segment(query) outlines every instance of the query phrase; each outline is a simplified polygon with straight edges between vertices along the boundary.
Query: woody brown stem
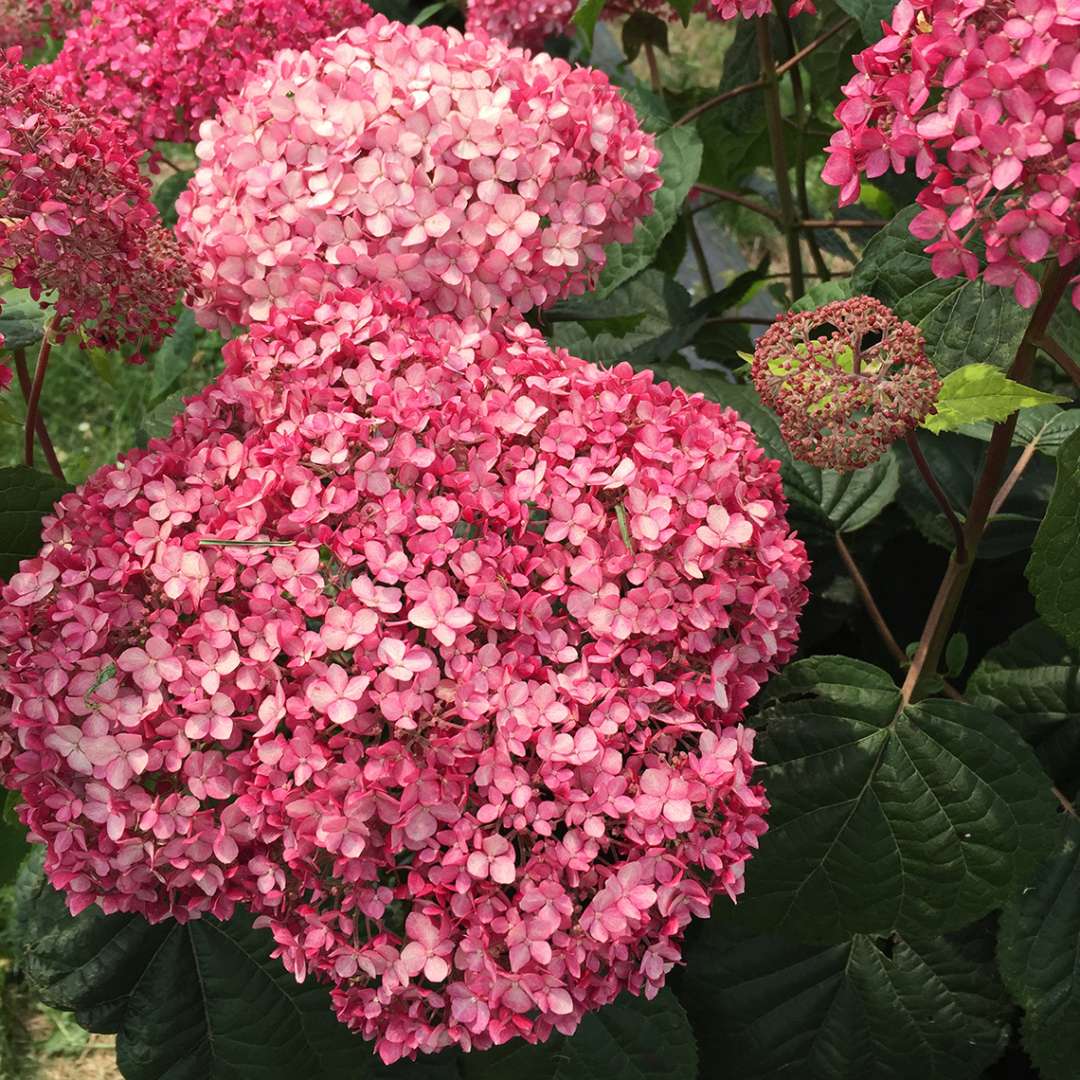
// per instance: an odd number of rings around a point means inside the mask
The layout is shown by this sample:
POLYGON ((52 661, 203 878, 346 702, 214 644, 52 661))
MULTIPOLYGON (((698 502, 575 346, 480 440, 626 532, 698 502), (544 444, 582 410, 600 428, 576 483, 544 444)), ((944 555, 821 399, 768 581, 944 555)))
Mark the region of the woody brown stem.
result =
POLYGON ((41 395, 55 331, 59 321, 59 315, 55 315, 46 328, 41 344, 27 401, 24 438, 24 461, 27 466, 33 466, 35 432, 37 425, 41 395))
MULTIPOLYGON (((64 474, 45 424, 44 418, 39 412, 36 418, 35 427, 37 438, 51 472, 60 480, 66 482, 66 478, 64 474)), ((31 389, 31 379, 25 356, 25 349, 20 348, 13 351, 16 372, 23 398, 28 402, 31 389)))

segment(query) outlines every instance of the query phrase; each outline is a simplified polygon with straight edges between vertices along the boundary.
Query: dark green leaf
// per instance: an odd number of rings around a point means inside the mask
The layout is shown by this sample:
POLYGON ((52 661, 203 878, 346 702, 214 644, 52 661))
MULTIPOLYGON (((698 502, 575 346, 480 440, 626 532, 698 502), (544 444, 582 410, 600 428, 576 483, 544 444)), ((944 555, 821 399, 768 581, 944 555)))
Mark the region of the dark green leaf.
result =
POLYGON ((187 187, 194 174, 193 170, 180 170, 172 174, 158 185, 153 194, 153 200, 162 218, 163 223, 169 228, 174 228, 178 217, 175 205, 178 198, 187 187))
POLYGON ((737 913, 717 913, 703 925, 687 955, 687 969, 680 991, 699 1041, 699 1052, 704 1060, 725 1063, 722 1075, 757 1080, 950 1080, 973 1078, 999 1055, 1007 1035, 1008 1004, 995 974, 991 944, 976 938, 900 939, 887 947, 861 935, 833 946, 805 946, 773 935, 754 936, 739 927, 737 913))
POLYGON ((626 245, 613 244, 606 247, 607 263, 600 276, 596 292, 597 297, 604 297, 652 263, 664 238, 675 224, 690 188, 697 179, 701 163, 702 147, 700 137, 691 126, 667 129, 657 137, 657 145, 663 155, 659 170, 664 184, 654 195, 654 211, 639 224, 632 242, 626 245))
POLYGON ((643 83, 639 81, 630 86, 618 88, 621 94, 634 109, 639 122, 644 130, 654 133, 658 133, 670 127, 672 122, 671 113, 662 97, 656 94, 643 83))
POLYGON ((891 0, 837 0, 838 6, 858 21, 864 39, 871 43, 880 40, 882 35, 881 22, 889 20, 894 6, 891 0))
POLYGON ((1034 747, 1044 767, 1055 782, 1072 791, 1080 782, 1080 650, 1067 644, 1060 636, 1037 620, 1019 629, 1005 643, 987 653, 967 683, 966 694, 979 707, 993 711, 1015 727, 1024 739, 1034 747))
POLYGON ((1008 290, 987 285, 981 276, 972 282, 962 277, 939 279, 931 270, 930 257, 923 252, 924 242, 911 235, 908 224, 920 208, 907 207, 869 241, 851 280, 852 295, 870 293, 892 308, 898 316, 919 326, 926 336, 928 353, 942 375, 970 363, 986 362, 1005 370, 1010 366, 1031 315, 1019 306, 1008 290))
POLYGON ((690 15, 694 7, 695 0, 670 0, 672 6, 679 15, 684 27, 688 24, 690 15))
POLYGON ((37 345, 43 337, 46 315, 38 302, 33 300, 27 292, 13 289, 4 291, 0 298, 0 333, 4 340, 2 348, 7 351, 21 348, 28 349, 37 345))
MULTIPOLYGON (((979 558, 998 558, 1030 547, 1051 495, 1054 469, 1045 458, 1036 458, 1028 466, 986 531, 978 550, 979 558)), ((961 521, 970 503, 981 472, 985 449, 981 442, 950 433, 935 436, 925 431, 917 431, 918 444, 961 521)), ((951 528, 918 471, 906 447, 898 447, 902 484, 898 501, 926 538, 944 548, 951 549, 954 541, 951 528)), ((1018 449, 1010 452, 1005 469, 1010 470, 1021 453, 1018 449)))
POLYGON ((967 662, 969 651, 969 644, 966 635, 961 632, 950 636, 945 652, 945 662, 947 675, 955 677, 961 674, 967 662))
POLYGON ((1080 645, 1080 431, 1076 431, 1062 446, 1057 456, 1057 475, 1050 503, 1036 537, 1027 575, 1039 612, 1048 625, 1059 632, 1074 646, 1080 645))
POLYGON ((582 32, 587 45, 591 50, 596 24, 604 6, 604 0, 580 0, 571 20, 582 32))
POLYGON ((555 1034, 545 1043, 533 1047, 518 1040, 482 1054, 467 1054, 463 1059, 465 1080, 617 1080, 695 1080, 698 1074, 698 1058, 694 1038, 684 1011, 670 991, 664 990, 652 1001, 624 994, 613 1004, 597 1012, 586 1015, 576 1033, 569 1038, 555 1034))
POLYGON ((19 869, 30 850, 26 837, 27 831, 19 822, 12 823, 7 820, 5 814, 5 820, 0 823, 0 887, 10 885, 15 879, 19 869))
POLYGON ((171 393, 184 374, 191 366, 195 345, 197 329, 193 309, 185 308, 178 319, 171 334, 148 362, 152 367, 152 401, 159 401, 171 393))
POLYGON ((1044 1080, 1075 1080, 1080 1059, 1080 823, 1073 816, 1063 815, 1057 850, 1040 871, 1032 885, 1018 894, 1003 913, 1000 930, 999 964, 1006 986, 1025 1010, 1023 1033, 1026 1048, 1044 1080))
POLYGON ((40 550, 41 519, 52 510, 54 505, 70 488, 52 476, 22 466, 0 469, 0 578, 8 578, 17 570, 19 561, 34 556, 40 550))
MULTIPOLYGON (((1038 451, 1049 457, 1055 457, 1060 448, 1073 432, 1080 428, 1080 408, 1062 409, 1055 405, 1045 405, 1021 411, 1018 415, 1012 441, 1013 446, 1024 447, 1035 441, 1038 451)), ((991 438, 994 428, 990 422, 964 425, 960 430, 961 433, 986 442, 991 438)))
POLYGON ((1045 849, 1055 807, 1047 779, 1032 752, 1010 726, 992 713, 964 703, 932 699, 902 707, 900 693, 885 671, 844 657, 818 657, 792 664, 771 686, 767 704, 754 723, 765 731, 754 752, 768 764, 762 777, 771 800, 770 831, 749 867, 746 897, 741 903, 753 925, 811 940, 840 940, 853 933, 935 934, 967 924, 1001 903, 1035 866, 1045 849))
POLYGON ((642 11, 634 11, 623 24, 622 35, 623 52, 628 60, 634 61, 644 46, 649 45, 666 53, 668 52, 668 25, 666 21, 651 13, 642 11))

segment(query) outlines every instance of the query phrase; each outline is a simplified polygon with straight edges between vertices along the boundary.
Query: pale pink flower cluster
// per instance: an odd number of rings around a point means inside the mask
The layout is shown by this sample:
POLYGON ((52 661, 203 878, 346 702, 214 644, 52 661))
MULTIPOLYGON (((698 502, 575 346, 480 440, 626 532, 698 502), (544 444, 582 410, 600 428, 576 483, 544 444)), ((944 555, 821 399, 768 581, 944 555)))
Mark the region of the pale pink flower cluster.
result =
POLYGON ((200 121, 217 113, 218 98, 238 92, 258 62, 284 47, 300 47, 368 19, 372 10, 361 0, 93 0, 67 35, 58 57, 35 70, 45 86, 83 109, 92 110, 130 124, 142 149, 152 148, 156 140, 183 142, 195 138, 200 121))
MULTIPOLYGON (((923 210, 911 222, 911 233, 927 242, 935 275, 977 277, 982 245, 985 249, 984 281, 1012 289, 1022 306, 1034 305, 1040 290, 1030 268, 1050 258, 1065 266, 1080 254, 1080 0, 935 0, 918 4, 900 0, 881 41, 854 57, 858 74, 843 88, 846 99, 835 112, 843 128, 833 136, 823 179, 840 187, 841 206, 859 198, 861 173, 872 179, 891 169, 903 173, 911 159, 918 177, 928 182, 916 199, 923 210)), ((1080 277, 1072 301, 1080 308, 1080 277)))
POLYGON ((246 905, 270 925, 287 968, 331 982, 338 1017, 374 1041, 386 1062, 456 1043, 468 1049, 564 1031, 624 990, 654 994, 679 958, 682 931, 718 894, 739 895, 745 863, 764 828, 765 794, 751 781, 753 733, 739 723, 746 704, 794 648, 808 567, 803 545, 788 529, 778 470, 734 413, 621 365, 606 371, 550 348, 524 323, 508 329, 425 314, 387 289, 355 290, 271 319, 229 345, 223 378, 190 403, 171 434, 101 470, 46 518, 43 549, 3 586, 0 613, 0 776, 24 798, 18 812, 46 853, 46 873, 76 911, 89 905, 182 920, 246 905))
MULTIPOLYGON (((575 0, 468 0, 466 26, 473 33, 485 32, 508 43, 533 49, 541 48, 550 37, 557 35, 570 35, 573 31, 572 17, 578 6, 575 0)), ((763 17, 773 10, 773 0, 697 0, 694 9, 718 20, 763 17)), ((668 0, 609 0, 602 8, 600 18, 613 20, 639 11, 656 15, 670 22, 680 21, 681 16, 668 0)), ((793 17, 803 12, 816 13, 812 0, 794 0, 789 9, 789 16, 793 17)))
POLYGON ((202 322, 221 328, 265 320, 273 304, 292 305, 301 296, 323 297, 342 287, 392 281, 431 310, 480 317, 526 310, 586 289, 605 263, 604 244, 631 241, 635 224, 652 210, 651 194, 660 184, 655 144, 604 74, 543 55, 534 57, 495 41, 434 27, 403 26, 376 15, 369 23, 303 52, 283 51, 261 68, 216 119, 203 124, 197 151, 202 164, 178 204, 178 228, 201 275, 194 298, 202 322))

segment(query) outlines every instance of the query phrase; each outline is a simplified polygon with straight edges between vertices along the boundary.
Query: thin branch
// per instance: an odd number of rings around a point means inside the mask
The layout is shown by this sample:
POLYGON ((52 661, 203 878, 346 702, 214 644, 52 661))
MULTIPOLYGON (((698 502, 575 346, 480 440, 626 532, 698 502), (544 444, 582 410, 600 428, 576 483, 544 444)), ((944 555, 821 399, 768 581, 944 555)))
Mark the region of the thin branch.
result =
POLYGON ((1080 364, 1073 360, 1061 345, 1048 334, 1044 334, 1036 341, 1036 345, 1050 356, 1070 378, 1076 386, 1080 387, 1080 364))
POLYGON ((701 241, 692 213, 685 213, 685 219, 688 237, 692 248, 703 283, 709 296, 716 291, 708 262, 707 256, 701 241))
POLYGON ((1068 814, 1074 818, 1080 817, 1077 812, 1073 804, 1058 787, 1052 785, 1051 790, 1054 795, 1068 814))
POLYGON ((914 461, 927 486, 947 518, 954 534, 957 562, 962 563, 967 562, 967 550, 963 528, 949 499, 941 487, 928 462, 922 452, 914 432, 909 432, 905 440, 914 461))
POLYGON ((835 220, 823 219, 804 219, 799 223, 801 228, 810 230, 823 229, 846 229, 850 230, 865 229, 880 229, 889 223, 879 219, 864 220, 860 219, 839 219, 835 220))
MULTIPOLYGON (((47 430, 43 416, 39 412, 36 418, 35 427, 37 438, 51 472, 59 479, 66 483, 64 472, 55 452, 54 446, 47 430)), ((19 348, 13 351, 16 372, 24 401, 28 402, 31 391, 31 379, 26 360, 25 349, 19 348)))
POLYGON ((722 93, 691 109, 674 123, 672 127, 678 127, 691 123, 704 113, 726 102, 744 94, 763 88, 765 84, 761 78, 752 82, 738 86, 722 93))
POLYGON ((657 59, 653 45, 651 41, 644 41, 644 48, 649 70, 652 90, 657 96, 662 95, 663 87, 661 76, 657 59))
POLYGON ((1040 440, 1037 434, 1025 447, 1019 458, 994 497, 989 510, 988 518, 993 519, 998 513, 1034 456, 1040 440))
POLYGON ((60 316, 55 315, 47 326, 43 336, 26 405, 24 444, 24 461, 27 466, 33 465, 35 435, 41 395, 54 335, 60 316))
POLYGON ((771 208, 755 202, 748 198, 705 183, 697 182, 694 186, 699 190, 720 200, 734 203, 752 211, 767 217, 779 224, 781 216, 771 208))
POLYGON ((851 17, 845 17, 824 32, 787 60, 779 65, 776 70, 778 76, 781 76, 799 63, 840 31, 852 23, 851 17))
POLYGON ((896 640, 885 620, 873 596, 867 583, 841 535, 838 531, 835 535, 836 546, 849 575, 852 579, 868 614, 885 646, 901 668, 906 668, 909 661, 906 653, 896 640))

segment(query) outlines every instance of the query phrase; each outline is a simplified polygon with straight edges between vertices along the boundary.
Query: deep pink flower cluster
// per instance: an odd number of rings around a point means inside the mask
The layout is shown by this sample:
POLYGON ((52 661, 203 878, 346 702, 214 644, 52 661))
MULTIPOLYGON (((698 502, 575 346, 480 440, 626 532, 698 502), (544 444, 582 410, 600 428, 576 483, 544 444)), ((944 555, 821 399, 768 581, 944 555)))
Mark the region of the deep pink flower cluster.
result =
POLYGON ((291 307, 300 296, 322 297, 341 287, 392 280, 430 309, 466 316, 522 311, 584 290, 605 263, 604 244, 631 240, 636 222, 651 211, 651 194, 660 184, 654 140, 640 129, 632 109, 601 72, 438 27, 401 26, 380 16, 306 52, 282 51, 247 83, 241 95, 225 103, 220 117, 204 124, 198 149, 202 165, 178 203, 179 229, 201 274, 194 299, 203 322, 221 328, 265 320, 273 303, 291 307))
POLYGON ((790 313, 777 319, 757 343, 751 368, 753 380, 762 400, 779 415, 783 437, 797 457, 819 468, 848 472, 876 461, 893 442, 909 433, 932 413, 940 390, 940 377, 926 354, 924 337, 917 327, 896 317, 888 307, 870 296, 858 296, 809 311, 790 313))
MULTIPOLYGON (((510 44, 535 49, 542 47, 549 37, 568 34, 572 32, 572 17, 577 7, 575 0, 468 0, 466 26, 473 33, 484 32, 510 44)), ((696 0, 695 10, 721 20, 761 17, 769 14, 773 8, 773 0, 696 0)), ((635 12, 648 12, 674 23, 682 18, 669 0, 607 0, 601 11, 601 18, 608 19, 620 18, 635 12)), ((812 0, 795 0, 788 9, 790 18, 805 12, 816 13, 812 0)))
MULTIPOLYGON (((933 0, 918 4, 900 0, 880 42, 854 57, 858 74, 843 88, 846 99, 835 112, 843 128, 833 136, 823 179, 840 187, 841 206, 858 199, 861 173, 873 179, 890 169, 902 173, 913 158, 917 176, 928 183, 916 199, 923 209, 912 221, 911 233, 928 243, 934 273, 943 278, 961 274, 974 279, 979 271, 978 241, 985 245, 984 281, 1013 289, 1019 303, 1031 307, 1040 289, 1029 268, 1049 257, 1066 266, 1080 251, 1080 0, 933 0)), ((1080 285, 1072 300, 1080 308, 1080 285)))
POLYGON ((110 349, 141 340, 153 347, 172 323, 172 308, 186 282, 187 273, 172 234, 163 227, 137 164, 138 152, 124 129, 98 117, 92 118, 37 88, 15 49, 0 58, 0 270, 8 272, 17 287, 29 289, 34 298, 54 290, 58 336, 80 326, 88 342, 110 349))
POLYGON ((35 49, 44 46, 46 36, 61 37, 77 19, 84 0, 0 0, 0 51, 16 46, 28 49, 35 49))
POLYGON ((228 346, 226 373, 178 418, 172 435, 101 470, 45 520, 44 548, 3 587, 0 617, 0 775, 24 797, 18 813, 47 850, 46 872, 76 911, 90 904, 183 920, 207 911, 226 918, 238 901, 263 916, 289 969, 330 981, 339 1018, 375 1041, 385 1061, 458 1043, 467 1048, 573 1030, 583 1014, 626 990, 654 993, 679 957, 682 929, 719 894, 737 895, 763 823, 764 792, 750 781, 752 732, 739 724, 744 706, 793 649, 809 564, 786 522, 778 470, 734 413, 621 366, 606 371, 548 347, 534 330, 431 317, 376 288, 277 316, 228 346))
POLYGON ((131 124, 141 148, 152 148, 156 140, 187 141, 195 138, 201 121, 217 112, 218 98, 238 92, 257 63, 283 47, 299 47, 367 20, 372 11, 363 0, 95 0, 67 36, 62 50, 53 62, 38 69, 38 75, 49 88, 82 108, 93 109, 131 124))

